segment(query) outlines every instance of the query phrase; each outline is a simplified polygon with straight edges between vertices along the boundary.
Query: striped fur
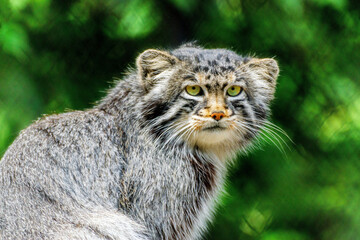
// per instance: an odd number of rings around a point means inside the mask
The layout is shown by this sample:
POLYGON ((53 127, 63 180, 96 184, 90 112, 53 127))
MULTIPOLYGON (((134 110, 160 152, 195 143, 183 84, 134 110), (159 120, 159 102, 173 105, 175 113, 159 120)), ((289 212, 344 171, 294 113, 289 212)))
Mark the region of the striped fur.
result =
POLYGON ((0 163, 0 239, 102 239, 141 240, 149 239, 184 240, 199 239, 212 217, 218 196, 221 192, 229 162, 237 151, 244 150, 256 137, 259 130, 269 124, 265 120, 269 113, 269 103, 273 99, 278 71, 277 63, 272 59, 258 59, 242 57, 231 51, 223 49, 209 50, 190 45, 186 45, 172 51, 147 50, 137 58, 137 69, 116 85, 94 108, 84 111, 77 111, 44 117, 25 129, 8 149, 0 163), (201 96, 191 96, 184 90, 186 85, 201 85, 201 96), (237 97, 231 97, 224 93, 233 84, 240 86, 244 89, 237 97))
POLYGON ((184 143, 191 147, 199 147, 202 151, 210 152, 214 149, 221 148, 223 152, 233 153, 240 149, 244 150, 257 134, 263 122, 269 114, 269 103, 273 98, 277 77, 279 70, 274 59, 258 59, 240 56, 231 51, 223 49, 210 50, 192 46, 186 46, 170 52, 161 52, 157 50, 148 50, 138 59, 138 68, 146 72, 154 72, 158 74, 152 78, 143 78, 144 85, 151 85, 153 89, 147 89, 149 97, 142 104, 141 113, 144 117, 143 126, 146 126, 159 142, 159 146, 173 146, 180 143, 184 143), (200 85, 205 96, 195 97, 188 94, 184 91, 185 86, 194 84, 200 85), (161 62, 161 68, 165 65, 170 69, 161 69, 167 73, 163 75, 157 66, 143 64, 142 57, 147 58, 152 55, 157 61, 161 62), (233 84, 243 87, 243 92, 237 97, 226 96, 226 89, 233 84), (208 116, 217 109, 223 111, 227 117, 218 123, 208 116), (205 129, 218 124, 226 130, 220 131, 206 131, 205 129), (168 60, 168 65, 164 64, 168 60))

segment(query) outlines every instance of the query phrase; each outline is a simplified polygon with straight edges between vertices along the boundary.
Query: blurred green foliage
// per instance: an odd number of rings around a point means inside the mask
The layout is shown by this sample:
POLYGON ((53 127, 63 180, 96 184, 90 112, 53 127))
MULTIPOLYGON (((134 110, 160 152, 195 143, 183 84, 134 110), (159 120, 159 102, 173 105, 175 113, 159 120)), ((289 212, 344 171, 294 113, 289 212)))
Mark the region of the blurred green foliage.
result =
POLYGON ((121 77, 128 66, 133 66, 136 55, 150 47, 174 47, 186 41, 196 40, 206 47, 216 47, 229 48, 243 54, 255 54, 260 57, 275 57, 279 62, 281 73, 274 103, 272 120, 289 134, 294 144, 283 138, 290 147, 286 147, 284 143, 274 141, 283 152, 278 150, 274 144, 263 144, 261 149, 240 158, 230 173, 227 194, 223 195, 217 213, 205 239, 240 239, 281 240, 336 239, 347 240, 360 239, 360 84, 360 2, 355 0, 212 0, 208 1, 192 0, 21 0, 0 0, 0 157, 23 128, 42 115, 61 112, 67 109, 86 109, 104 95, 113 77, 121 77))

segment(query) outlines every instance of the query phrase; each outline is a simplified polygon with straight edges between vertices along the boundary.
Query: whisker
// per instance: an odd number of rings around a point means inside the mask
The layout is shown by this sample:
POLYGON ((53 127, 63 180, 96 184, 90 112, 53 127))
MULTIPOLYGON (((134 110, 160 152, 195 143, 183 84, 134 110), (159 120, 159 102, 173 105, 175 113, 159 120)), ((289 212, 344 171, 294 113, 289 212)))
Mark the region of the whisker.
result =
POLYGON ((268 121, 264 122, 265 126, 266 124, 267 126, 277 130, 278 131, 286 137, 291 143, 296 144, 293 141, 285 131, 281 128, 273 123, 272 123, 268 121))
MULTIPOLYGON (((281 141, 280 141, 276 135, 275 135, 270 131, 268 130, 270 129, 264 128, 260 129, 262 130, 262 132, 266 133, 273 137, 273 139, 279 144, 276 146, 280 146, 278 147, 281 152, 285 155, 286 155, 286 152, 283 146, 281 141)), ((288 147, 287 144, 286 146, 288 147)), ((282 139, 281 137, 280 139, 282 139)))
POLYGON ((278 138, 283 142, 281 143, 285 144, 285 146, 289 149, 287 150, 291 150, 289 146, 283 138, 277 134, 274 130, 269 128, 266 126, 264 126, 263 129, 267 129, 266 130, 271 132, 275 135, 276 135, 275 139, 276 137, 278 138))
POLYGON ((253 124, 246 125, 245 123, 240 121, 235 121, 243 127, 251 131, 252 134, 254 133, 252 131, 254 131, 258 133, 264 137, 265 137, 271 141, 278 149, 278 150, 286 156, 286 154, 284 148, 283 148, 281 143, 274 134, 270 133, 272 132, 268 132, 265 130, 267 129, 261 128, 261 126, 253 124), (270 136, 266 135, 266 133, 270 134, 275 140, 274 142, 273 140, 270 136), (258 128, 254 128, 254 126, 256 127, 258 128), (251 125, 253 126, 248 126, 251 125), (264 131, 261 131, 262 130, 264 131))
POLYGON ((257 124, 253 123, 249 123, 249 124, 258 128, 259 128, 259 132, 260 134, 263 133, 265 134, 266 133, 272 136, 274 139, 279 145, 281 149, 281 153, 282 151, 285 155, 285 151, 282 145, 282 141, 289 149, 289 147, 283 139, 277 134, 272 130, 265 126, 261 126, 257 124), (279 140, 280 138, 281 140, 281 141, 279 140))
MULTIPOLYGON (((260 123, 265 125, 270 128, 271 128, 276 131, 277 131, 286 137, 291 143, 295 144, 291 138, 289 136, 282 128, 275 124, 267 120, 263 120, 258 119, 254 120, 260 122, 260 123)), ((253 121, 253 119, 247 118, 243 118, 244 120, 248 120, 253 121)))

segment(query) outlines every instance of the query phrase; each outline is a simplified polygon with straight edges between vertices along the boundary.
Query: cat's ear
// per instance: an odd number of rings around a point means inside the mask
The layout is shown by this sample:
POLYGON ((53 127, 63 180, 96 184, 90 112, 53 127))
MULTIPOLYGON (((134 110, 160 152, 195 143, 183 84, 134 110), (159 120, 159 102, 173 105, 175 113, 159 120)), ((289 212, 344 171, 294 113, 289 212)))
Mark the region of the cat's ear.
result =
POLYGON ((277 78, 279 74, 279 68, 277 63, 274 59, 270 58, 264 58, 262 59, 254 58, 249 61, 241 66, 240 65, 240 70, 248 75, 249 79, 251 79, 256 87, 261 93, 261 97, 264 97, 264 100, 267 102, 271 101, 274 97, 275 90, 277 78))
POLYGON ((169 77, 174 71, 174 67, 179 61, 177 58, 164 51, 149 49, 140 54, 136 62, 137 64, 138 74, 142 81, 145 91, 149 91, 153 86, 156 82, 163 78, 169 77))
POLYGON ((244 66, 246 67, 251 71, 257 74, 265 80, 269 82, 269 84, 275 87, 277 78, 279 74, 279 68, 277 63, 274 59, 270 58, 257 59, 255 58, 256 59, 252 59, 244 66))

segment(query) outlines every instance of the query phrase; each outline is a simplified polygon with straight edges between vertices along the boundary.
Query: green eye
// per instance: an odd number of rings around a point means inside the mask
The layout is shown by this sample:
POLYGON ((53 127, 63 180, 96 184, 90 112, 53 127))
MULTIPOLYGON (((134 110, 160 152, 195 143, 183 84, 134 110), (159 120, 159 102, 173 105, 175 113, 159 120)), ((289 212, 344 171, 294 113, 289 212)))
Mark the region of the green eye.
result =
POLYGON ((236 85, 229 87, 227 90, 227 95, 231 96, 233 97, 238 95, 242 92, 242 88, 239 86, 234 86, 236 85))
POLYGON ((195 96, 199 95, 201 91, 201 87, 197 85, 188 85, 190 86, 186 86, 186 92, 191 95, 194 96, 195 96))

